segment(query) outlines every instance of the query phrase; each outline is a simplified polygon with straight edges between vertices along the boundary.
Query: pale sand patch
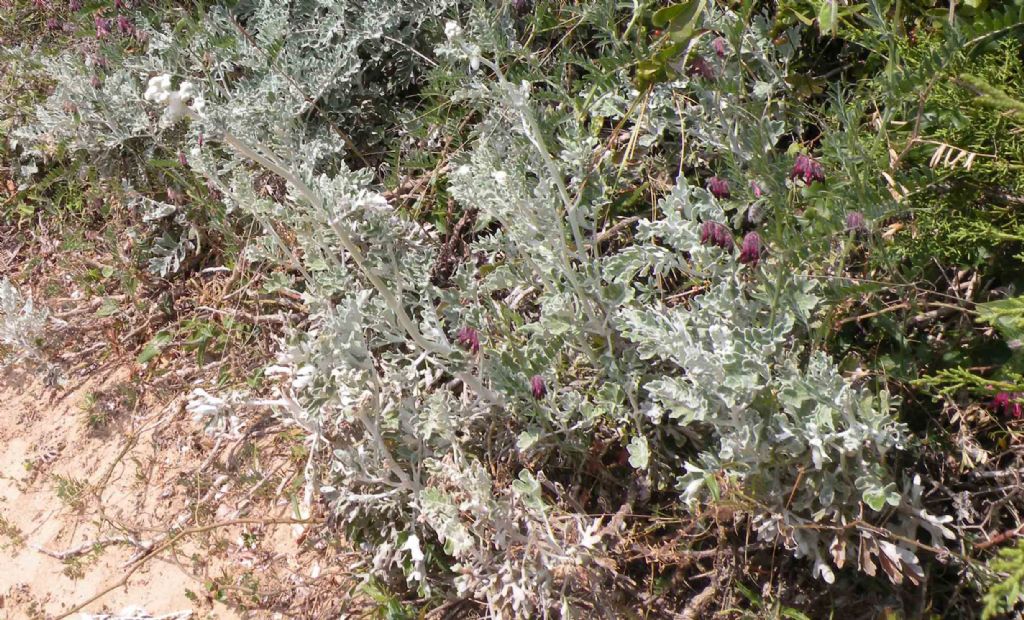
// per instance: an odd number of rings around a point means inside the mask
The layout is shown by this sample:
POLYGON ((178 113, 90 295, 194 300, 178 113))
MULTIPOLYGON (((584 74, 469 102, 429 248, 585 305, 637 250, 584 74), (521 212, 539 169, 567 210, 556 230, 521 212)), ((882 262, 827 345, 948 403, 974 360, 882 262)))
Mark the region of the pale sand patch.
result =
MULTIPOLYGON (((103 369, 62 389, 48 388, 24 373, 8 369, 0 375, 0 618, 55 617, 120 580, 125 566, 140 549, 126 545, 112 545, 83 558, 77 571, 57 559, 38 552, 37 547, 59 552, 117 534, 110 522, 154 528, 133 534, 144 541, 160 535, 186 504, 183 489, 174 483, 177 476, 202 463, 202 446, 195 446, 195 433, 181 427, 190 421, 180 413, 180 402, 160 405, 141 395, 133 411, 113 411, 105 432, 90 431, 83 408, 88 406, 90 395, 125 392, 130 404, 133 385, 127 365, 103 369), (60 478, 96 484, 106 479, 100 501, 88 493, 81 494, 80 509, 59 498, 60 478), (135 441, 129 446, 125 439, 135 433, 135 441)), ((115 611, 128 606, 142 607, 156 615, 185 610, 193 611, 193 617, 235 618, 240 616, 205 596, 202 582, 164 556, 151 560, 131 576, 127 584, 88 606, 87 612, 115 611)), ((187 563, 187 553, 176 556, 187 563)))

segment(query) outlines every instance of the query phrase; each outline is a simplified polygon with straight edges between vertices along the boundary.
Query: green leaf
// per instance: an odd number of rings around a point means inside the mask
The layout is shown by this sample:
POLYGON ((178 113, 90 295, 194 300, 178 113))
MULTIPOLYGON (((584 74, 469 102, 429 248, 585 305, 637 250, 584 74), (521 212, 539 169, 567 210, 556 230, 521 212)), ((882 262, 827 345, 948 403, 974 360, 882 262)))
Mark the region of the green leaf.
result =
POLYGON ((541 485, 528 470, 524 469, 519 472, 518 480, 512 481, 512 489, 523 501, 528 506, 539 510, 543 509, 544 503, 541 494, 541 485))
POLYGON ((671 26, 672 29, 678 29, 677 27, 694 21, 704 8, 702 0, 689 0, 686 2, 664 7, 655 12, 652 18, 652 24, 659 28, 665 28, 671 26))
POLYGON ((872 488, 864 490, 862 497, 869 507, 876 511, 881 511, 885 505, 886 501, 886 495, 883 490, 876 488, 872 488))
POLYGON ((811 620, 811 618, 802 612, 792 608, 788 607, 783 607, 780 611, 780 616, 794 620, 811 620))
POLYGON ((114 300, 110 298, 106 298, 100 307, 95 313, 97 317, 106 317, 111 316, 117 313, 119 309, 118 303, 114 300))
POLYGON ((172 341, 173 337, 168 331, 160 331, 149 341, 144 346, 137 359, 138 364, 144 364, 159 355, 167 345, 172 341))
POLYGON ((539 439, 539 433, 535 430, 525 430, 519 434, 517 441, 517 448, 522 451, 528 450, 531 447, 536 444, 539 439))
POLYGON ((835 0, 825 0, 819 8, 817 18, 820 34, 830 33, 833 37, 837 34, 838 16, 835 0))
POLYGON ((714 474, 709 473, 705 477, 705 483, 711 495, 713 501, 717 502, 720 498, 720 487, 714 474))
POLYGON ((628 462, 635 469, 639 470, 648 468, 650 454, 648 442, 645 437, 639 435, 634 437, 627 446, 627 451, 630 456, 628 462))
POLYGON ((1013 298, 984 303, 977 305, 978 315, 977 320, 995 327, 1004 338, 1009 346, 1014 349, 1019 348, 1024 341, 1024 297, 1013 298))

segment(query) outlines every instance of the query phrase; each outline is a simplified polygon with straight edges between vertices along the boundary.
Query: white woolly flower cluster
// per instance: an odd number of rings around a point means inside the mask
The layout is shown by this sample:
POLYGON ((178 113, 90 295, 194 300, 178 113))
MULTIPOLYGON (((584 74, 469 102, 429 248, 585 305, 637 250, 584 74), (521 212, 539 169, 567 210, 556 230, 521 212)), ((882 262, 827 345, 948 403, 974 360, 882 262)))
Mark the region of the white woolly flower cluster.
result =
POLYGON ((481 50, 479 45, 462 41, 464 32, 461 26, 455 22, 450 20, 445 24, 444 33, 451 47, 441 47, 438 52, 453 54, 466 57, 469 62, 471 71, 475 72, 479 70, 481 62, 481 50))
POLYGON ((185 81, 180 84, 177 90, 171 89, 172 77, 168 74, 163 74, 150 78, 144 96, 145 100, 160 104, 166 105, 166 109, 161 121, 164 125, 173 124, 185 116, 190 108, 201 115, 205 104, 202 96, 194 93, 194 88, 191 82, 185 81))

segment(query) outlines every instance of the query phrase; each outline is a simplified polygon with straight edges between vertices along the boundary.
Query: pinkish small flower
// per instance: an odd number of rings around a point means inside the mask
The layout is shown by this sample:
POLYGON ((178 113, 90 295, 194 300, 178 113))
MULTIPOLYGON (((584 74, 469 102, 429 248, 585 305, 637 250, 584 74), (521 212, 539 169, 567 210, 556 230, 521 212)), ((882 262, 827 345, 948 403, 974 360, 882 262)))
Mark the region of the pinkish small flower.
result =
POLYGON ((480 346, 479 336, 477 330, 468 326, 466 326, 461 328, 457 334, 456 339, 459 345, 469 350, 475 354, 479 352, 480 346))
POLYGON ((96 37, 102 39, 108 37, 111 33, 110 27, 111 25, 110 20, 97 15, 94 19, 94 22, 96 30, 96 37))
POLYGON ((77 12, 82 8, 82 4, 81 0, 69 0, 68 7, 69 11, 73 12, 77 12))
POLYGON ((800 178, 806 184, 810 184, 814 181, 824 181, 825 177, 823 167, 816 161, 808 156, 800 153, 796 158, 792 169, 789 176, 790 179, 800 178))
POLYGON ((132 22, 124 15, 119 15, 116 20, 117 28, 120 34, 124 35, 128 35, 132 33, 134 29, 132 22))
POLYGON ((534 375, 530 380, 530 385, 532 394, 535 399, 538 400, 542 399, 547 393, 547 389, 545 381, 543 377, 539 375, 534 375))
POLYGON ((177 154, 178 159, 178 163, 183 167, 188 167, 188 162, 185 155, 180 149, 177 154))
POLYGON ((724 37, 719 36, 714 39, 711 43, 711 47, 719 58, 723 58, 727 55, 728 47, 728 43, 724 37))
POLYGON ((101 87, 102 83, 100 79, 97 75, 93 75, 90 80, 90 82, 91 86, 95 89, 97 89, 101 87))
POLYGON ((214 183, 214 182, 208 179, 206 182, 206 186, 210 196, 214 200, 218 201, 222 198, 222 194, 214 183))
POLYGON ((733 238, 729 229, 723 223, 712 221, 707 221, 702 224, 701 228, 700 243, 703 245, 711 245, 726 249, 731 249, 734 244, 733 238))
POLYGON ((59 19, 51 17, 46 20, 46 26, 48 30, 52 31, 63 30, 63 25, 59 19))
POLYGON ((709 192, 717 198, 721 199, 728 198, 731 196, 730 188, 726 179, 716 176, 712 176, 708 181, 707 187, 709 192))
POLYGON ((858 211, 851 211, 846 216, 845 220, 846 226, 846 230, 851 232, 860 233, 867 231, 867 224, 864 215, 858 211))
POLYGON ((759 184, 755 181, 751 181, 750 184, 752 190, 755 198, 761 198, 766 193, 759 184))
POLYGON ((752 231, 746 234, 742 242, 739 260, 741 263, 755 265, 759 262, 765 250, 762 240, 757 232, 752 231))
POLYGON ((1023 395, 1019 393, 998 392, 992 399, 991 405, 994 410, 1006 416, 1018 419, 1024 415, 1024 404, 1020 400, 1023 395))

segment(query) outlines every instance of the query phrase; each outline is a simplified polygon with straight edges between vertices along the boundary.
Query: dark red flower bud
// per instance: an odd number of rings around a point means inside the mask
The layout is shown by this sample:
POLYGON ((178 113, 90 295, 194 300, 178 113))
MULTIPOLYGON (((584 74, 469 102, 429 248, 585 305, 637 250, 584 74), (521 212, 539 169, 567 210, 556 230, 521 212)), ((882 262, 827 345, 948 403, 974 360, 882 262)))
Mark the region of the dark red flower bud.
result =
POLYGON ((120 34, 124 35, 128 35, 132 33, 134 29, 132 22, 124 15, 120 15, 117 19, 117 27, 120 34))
POLYGON ((809 185, 814 181, 824 181, 825 177, 822 165, 805 154, 801 154, 796 157, 794 165, 789 176, 790 179, 801 179, 804 183, 809 185))
POLYGON ((865 232, 867 231, 867 224, 864 215, 858 211, 851 211, 846 216, 846 230, 858 233, 865 232))
POLYGON ((742 243, 739 261, 746 264, 756 265, 760 260, 765 250, 762 240, 757 232, 751 231, 745 235, 742 243))
POLYGON ((717 198, 721 199, 728 198, 732 195, 731 194, 727 180, 714 175, 708 181, 707 187, 709 192, 717 198))
POLYGON ((718 57, 723 58, 727 55, 728 47, 727 40, 723 37, 719 36, 712 41, 711 46, 715 52, 718 57))
POLYGON ((713 245, 725 249, 731 249, 734 244, 732 235, 729 229, 723 223, 712 221, 707 221, 702 224, 701 228, 700 243, 703 245, 713 245))
POLYGON ((539 375, 534 375, 530 380, 530 385, 532 394, 535 399, 539 400, 545 396, 547 392, 547 389, 545 381, 543 377, 539 375))
POLYGON ((693 60, 690 61, 687 72, 690 77, 700 77, 707 80, 714 80, 716 77, 714 70, 711 66, 703 57, 695 56, 693 60))
POLYGON ((480 348, 479 336, 477 330, 468 326, 466 326, 461 328, 457 334, 456 340, 459 345, 469 350, 474 354, 478 352, 480 348))

